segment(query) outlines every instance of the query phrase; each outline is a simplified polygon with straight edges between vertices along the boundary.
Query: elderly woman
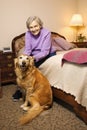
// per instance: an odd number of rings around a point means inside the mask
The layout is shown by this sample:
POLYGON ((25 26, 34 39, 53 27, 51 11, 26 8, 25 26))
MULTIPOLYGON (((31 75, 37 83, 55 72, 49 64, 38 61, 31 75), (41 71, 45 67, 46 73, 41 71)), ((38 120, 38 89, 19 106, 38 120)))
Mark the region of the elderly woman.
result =
POLYGON ((52 50, 51 45, 51 32, 47 30, 47 29, 43 27, 43 23, 42 23, 41 19, 35 16, 33 17, 29 17, 26 23, 28 30, 26 33, 25 38, 25 47, 24 54, 30 55, 33 56, 34 60, 35 58, 35 63, 36 67, 37 67, 43 63, 46 59, 52 55, 53 55, 56 53, 51 51, 52 50))
MULTIPOLYGON (((36 16, 31 16, 33 17, 29 17, 26 22, 27 29, 28 29, 25 35, 25 46, 23 54, 27 54, 28 55, 33 56, 35 62, 35 66, 38 67, 48 58, 56 54, 56 53, 57 52, 53 51, 52 46, 51 36, 51 32, 45 28, 43 27, 43 23, 40 18, 36 16)), ((13 96, 14 101, 15 101, 19 100, 22 95, 21 94, 20 90, 17 90, 13 96)))

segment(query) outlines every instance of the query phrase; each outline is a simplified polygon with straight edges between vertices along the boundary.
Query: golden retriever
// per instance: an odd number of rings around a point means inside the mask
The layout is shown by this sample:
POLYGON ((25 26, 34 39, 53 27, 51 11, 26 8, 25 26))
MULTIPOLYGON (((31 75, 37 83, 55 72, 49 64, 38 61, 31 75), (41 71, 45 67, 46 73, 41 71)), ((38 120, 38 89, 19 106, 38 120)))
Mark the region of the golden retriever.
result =
POLYGON ((33 57, 25 55, 21 54, 23 55, 17 56, 19 57, 14 59, 15 67, 15 71, 17 78, 17 82, 18 86, 19 86, 24 89, 25 89, 26 94, 25 101, 23 105, 21 105, 21 109, 22 108, 25 110, 27 110, 27 113, 19 119, 21 125, 25 124, 29 122, 37 116, 42 112, 47 109, 51 107, 52 105, 52 92, 50 84, 46 77, 34 66, 34 61, 33 57), (28 107, 28 102, 31 105, 29 106, 28 107))

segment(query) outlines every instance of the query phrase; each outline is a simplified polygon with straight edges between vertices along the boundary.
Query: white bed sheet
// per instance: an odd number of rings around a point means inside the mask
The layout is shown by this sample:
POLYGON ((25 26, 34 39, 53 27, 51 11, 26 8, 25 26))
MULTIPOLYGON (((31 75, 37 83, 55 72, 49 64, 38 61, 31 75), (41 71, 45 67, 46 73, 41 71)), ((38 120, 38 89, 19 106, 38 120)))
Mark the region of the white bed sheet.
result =
POLYGON ((82 65, 70 63, 67 62, 63 64, 63 66, 61 65, 61 61, 63 57, 64 54, 68 52, 66 51, 60 51, 62 52, 57 52, 57 55, 54 56, 46 60, 39 68, 42 73, 46 76, 50 83, 50 84, 56 88, 60 89, 74 96, 75 96, 75 100, 80 104, 86 107, 86 111, 87 109, 87 64, 80 64, 82 65))

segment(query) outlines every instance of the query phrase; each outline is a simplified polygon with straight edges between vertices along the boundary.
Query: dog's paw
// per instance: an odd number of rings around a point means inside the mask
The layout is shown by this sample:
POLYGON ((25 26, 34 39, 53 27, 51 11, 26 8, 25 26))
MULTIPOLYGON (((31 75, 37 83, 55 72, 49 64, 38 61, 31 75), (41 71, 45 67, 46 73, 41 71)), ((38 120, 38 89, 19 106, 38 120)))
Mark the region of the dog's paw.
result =
POLYGON ((23 104, 19 107, 21 108, 25 111, 28 111, 29 110, 29 106, 28 106, 24 104, 23 104))
POLYGON ((23 107, 24 112, 25 111, 28 111, 29 109, 29 107, 25 106, 27 107, 23 107))
POLYGON ((23 103, 20 107, 20 108, 24 108, 25 106, 23 103))

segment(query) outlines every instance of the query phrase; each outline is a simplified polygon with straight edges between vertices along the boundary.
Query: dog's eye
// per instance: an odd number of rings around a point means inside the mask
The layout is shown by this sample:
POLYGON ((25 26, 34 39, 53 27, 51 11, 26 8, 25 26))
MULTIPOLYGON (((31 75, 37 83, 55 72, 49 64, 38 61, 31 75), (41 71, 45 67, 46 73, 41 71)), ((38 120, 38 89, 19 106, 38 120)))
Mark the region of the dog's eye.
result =
POLYGON ((18 57, 21 59, 22 59, 22 57, 18 57))
POLYGON ((26 59, 29 60, 28 56, 26 59))

